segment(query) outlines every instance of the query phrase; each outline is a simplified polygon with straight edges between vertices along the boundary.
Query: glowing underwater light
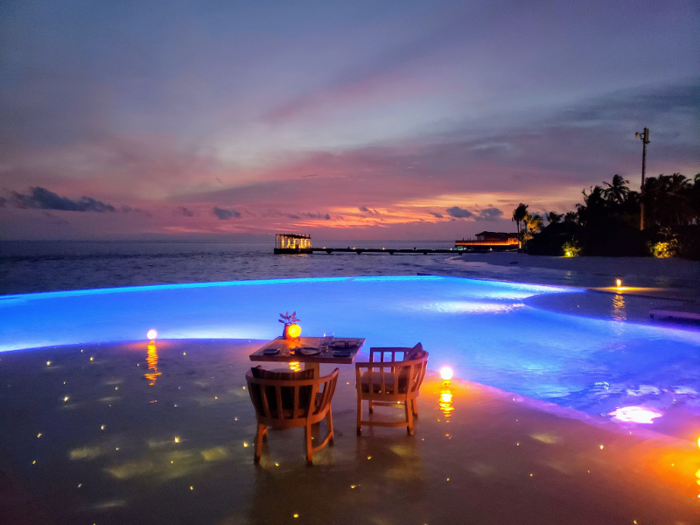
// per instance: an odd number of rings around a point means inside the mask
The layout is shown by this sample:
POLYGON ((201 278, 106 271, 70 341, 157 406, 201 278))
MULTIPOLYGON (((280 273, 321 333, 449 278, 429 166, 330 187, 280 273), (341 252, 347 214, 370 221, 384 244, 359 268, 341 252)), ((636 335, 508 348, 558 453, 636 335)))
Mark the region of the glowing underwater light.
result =
POLYGON ((148 341, 149 340, 154 340, 157 338, 158 334, 157 330, 155 329, 151 329, 146 333, 148 341))
POLYGON ((609 413, 609 415, 620 421, 647 424, 652 424, 654 419, 662 416, 662 414, 654 410, 639 406, 629 406, 616 409, 615 411, 609 413))
POLYGON ((448 381, 453 377, 453 370, 449 367, 444 367, 440 370, 440 374, 443 380, 448 381))

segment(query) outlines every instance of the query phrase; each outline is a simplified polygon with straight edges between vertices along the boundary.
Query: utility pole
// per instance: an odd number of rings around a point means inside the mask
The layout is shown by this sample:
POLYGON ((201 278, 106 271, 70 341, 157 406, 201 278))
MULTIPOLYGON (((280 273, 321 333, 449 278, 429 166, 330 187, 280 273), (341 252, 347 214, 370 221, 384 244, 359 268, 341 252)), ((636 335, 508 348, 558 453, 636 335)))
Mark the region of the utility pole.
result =
POLYGON ((645 127, 643 132, 639 133, 640 132, 635 133, 635 137, 643 141, 643 146, 642 170, 641 187, 641 192, 640 197, 641 203, 640 226, 640 230, 643 231, 644 229, 644 194, 645 174, 646 146, 649 142, 649 129, 645 127))

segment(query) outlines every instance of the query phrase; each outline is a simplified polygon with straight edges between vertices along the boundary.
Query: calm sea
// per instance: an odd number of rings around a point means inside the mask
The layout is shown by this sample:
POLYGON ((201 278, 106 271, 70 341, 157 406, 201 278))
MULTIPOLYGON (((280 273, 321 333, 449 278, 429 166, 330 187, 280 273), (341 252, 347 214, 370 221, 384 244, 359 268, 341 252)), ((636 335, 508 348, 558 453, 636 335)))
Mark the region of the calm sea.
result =
MULTIPOLYGON (((0 295, 49 291, 160 284, 282 278, 363 275, 414 275, 418 273, 449 273, 451 267, 450 260, 459 257, 450 254, 430 255, 402 255, 345 253, 302 255, 273 255, 273 242, 216 243, 212 242, 78 242, 11 241, 0 243, 0 295)), ((449 248, 453 246, 452 242, 400 241, 314 241, 314 246, 344 247, 449 248)))

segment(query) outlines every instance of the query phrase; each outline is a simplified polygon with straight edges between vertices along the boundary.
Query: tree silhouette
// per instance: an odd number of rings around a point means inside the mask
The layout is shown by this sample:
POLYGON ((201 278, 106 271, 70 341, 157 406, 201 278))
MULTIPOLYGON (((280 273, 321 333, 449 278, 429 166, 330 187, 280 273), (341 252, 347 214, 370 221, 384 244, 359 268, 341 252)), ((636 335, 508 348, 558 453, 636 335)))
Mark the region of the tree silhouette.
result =
POLYGON ((518 234, 518 237, 522 243, 523 240, 521 234, 521 222, 523 222, 528 214, 527 210, 528 206, 522 203, 520 203, 515 209, 513 213, 512 220, 516 222, 518 234))
POLYGON ((578 220, 578 215, 576 212, 570 211, 564 215, 564 222, 569 223, 576 223, 578 220))
POLYGON ((693 185, 688 178, 678 173, 670 175, 662 175, 646 178, 644 189, 644 202, 647 209, 651 224, 663 228, 690 224, 696 218, 693 210, 692 197, 693 185))
POLYGON ((614 175, 611 183, 605 182, 603 183, 608 187, 604 189, 603 188, 602 193, 605 198, 612 203, 621 204, 627 199, 630 190, 626 185, 630 182, 624 179, 619 175, 614 175))
POLYGON ((546 214, 547 228, 543 227, 543 220, 539 215, 527 213, 528 206, 521 203, 514 211, 512 219, 518 223, 519 235, 526 251, 530 253, 562 255, 564 246, 580 247, 582 255, 627 256, 640 256, 653 254, 658 257, 680 256, 700 260, 700 173, 691 179, 679 173, 646 178, 643 193, 629 189, 627 180, 616 174, 609 183, 604 181, 602 186, 596 185, 582 191, 583 202, 576 205, 577 211, 562 215, 553 211, 546 214), (640 231, 639 226, 642 198, 645 210, 645 231, 640 231))
POLYGON ((563 215, 562 214, 558 214, 553 211, 549 211, 545 216, 545 217, 549 224, 554 224, 559 223, 562 219, 563 215))
POLYGON ((525 228, 523 232, 523 240, 528 241, 532 239, 534 234, 542 230, 543 224, 543 218, 536 214, 534 215, 527 213, 524 219, 525 228))

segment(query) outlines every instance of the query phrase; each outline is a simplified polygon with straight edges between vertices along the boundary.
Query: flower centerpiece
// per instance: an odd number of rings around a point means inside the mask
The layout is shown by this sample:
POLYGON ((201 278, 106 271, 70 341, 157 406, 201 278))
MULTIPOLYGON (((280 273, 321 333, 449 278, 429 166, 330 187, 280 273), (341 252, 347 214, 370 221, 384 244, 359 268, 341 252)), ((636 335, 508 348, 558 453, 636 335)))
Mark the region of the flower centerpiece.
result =
POLYGON ((281 319, 277 320, 281 323, 284 323, 283 336, 286 340, 298 339, 301 333, 301 328, 299 325, 300 320, 296 316, 296 312, 292 312, 291 316, 287 310, 286 314, 280 314, 281 319))

